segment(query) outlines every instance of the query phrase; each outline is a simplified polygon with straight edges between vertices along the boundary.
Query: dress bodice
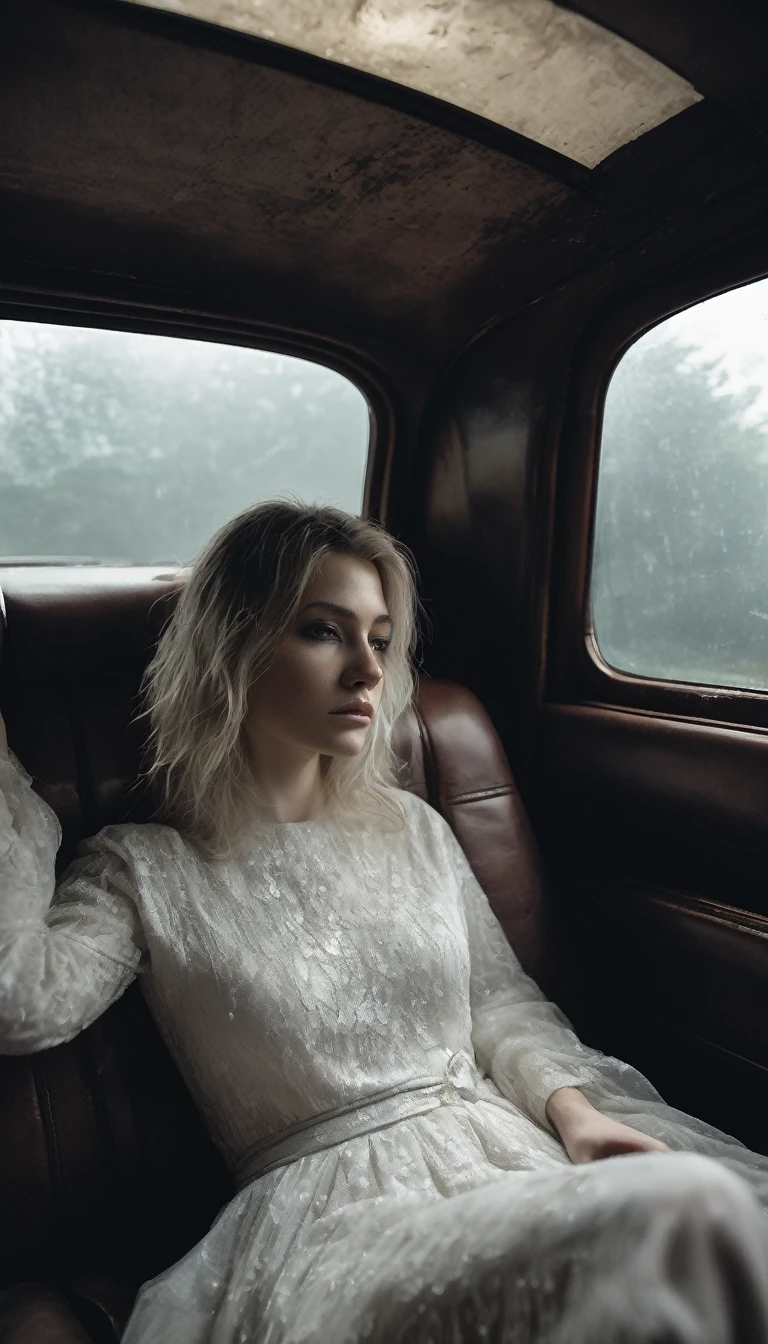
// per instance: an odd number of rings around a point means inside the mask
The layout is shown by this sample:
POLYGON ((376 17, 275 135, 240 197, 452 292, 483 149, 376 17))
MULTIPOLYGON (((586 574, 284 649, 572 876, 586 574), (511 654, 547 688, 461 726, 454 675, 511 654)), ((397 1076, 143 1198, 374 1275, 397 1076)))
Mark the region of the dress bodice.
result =
POLYGON ((352 830, 338 822, 256 827, 252 844, 235 859, 204 861, 174 830, 156 826, 135 827, 120 834, 134 875, 149 966, 141 985, 155 1018, 217 1142, 231 1165, 290 1126, 384 1091, 442 1075, 454 1055, 463 1050, 471 1054, 470 959, 459 872, 451 867, 440 841, 440 818, 418 799, 403 794, 406 822, 400 831, 352 830))

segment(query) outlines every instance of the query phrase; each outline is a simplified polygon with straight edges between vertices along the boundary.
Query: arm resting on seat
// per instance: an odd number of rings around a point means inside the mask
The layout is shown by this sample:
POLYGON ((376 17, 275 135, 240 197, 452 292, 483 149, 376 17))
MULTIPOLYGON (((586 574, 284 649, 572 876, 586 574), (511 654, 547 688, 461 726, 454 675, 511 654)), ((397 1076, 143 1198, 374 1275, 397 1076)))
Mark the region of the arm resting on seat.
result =
POLYGON ((107 1009, 135 977, 150 966, 138 910, 131 862, 121 841, 120 827, 108 827, 79 847, 79 856, 56 887, 54 874, 60 831, 54 812, 32 791, 30 778, 10 752, 0 752, 0 1054, 23 1054, 48 1048, 69 1040, 107 1009))

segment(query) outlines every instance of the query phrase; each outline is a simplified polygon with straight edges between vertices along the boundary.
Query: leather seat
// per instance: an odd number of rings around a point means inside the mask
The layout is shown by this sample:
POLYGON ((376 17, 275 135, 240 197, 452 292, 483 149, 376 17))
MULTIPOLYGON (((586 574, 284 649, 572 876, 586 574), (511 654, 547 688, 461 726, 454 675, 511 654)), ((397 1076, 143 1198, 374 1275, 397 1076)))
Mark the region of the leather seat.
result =
MULTIPOLYGON (((139 1285, 175 1261, 206 1232, 219 1208, 233 1192, 227 1171, 212 1144, 134 984, 111 1009, 70 1043, 29 1057, 0 1057, 0 1190, 6 1215, 0 1229, 0 1290, 25 1283, 23 1299, 0 1299, 0 1341, 23 1344, 23 1312, 35 1310, 34 1282, 45 1283, 39 1301, 47 1303, 51 1344, 74 1344, 84 1336, 95 1341, 119 1338, 139 1285), (71 1295, 58 1301, 62 1321, 55 1327, 54 1285, 71 1295)), ((173 583, 126 571, 63 572, 20 569, 0 571, 7 614, 0 692, 10 743, 63 823, 62 867, 80 839, 108 822, 145 815, 147 803, 135 790, 142 735, 132 720, 141 672, 177 590, 173 583)), ((498 737, 475 695, 454 683, 421 678, 415 705, 398 726, 397 751, 410 767, 410 786, 448 818, 526 970, 548 988, 555 970, 551 923, 531 831, 498 737)))
POLYGON ((112 1344, 116 1331, 99 1306, 76 1294, 37 1283, 19 1285, 0 1293, 0 1344, 112 1344))

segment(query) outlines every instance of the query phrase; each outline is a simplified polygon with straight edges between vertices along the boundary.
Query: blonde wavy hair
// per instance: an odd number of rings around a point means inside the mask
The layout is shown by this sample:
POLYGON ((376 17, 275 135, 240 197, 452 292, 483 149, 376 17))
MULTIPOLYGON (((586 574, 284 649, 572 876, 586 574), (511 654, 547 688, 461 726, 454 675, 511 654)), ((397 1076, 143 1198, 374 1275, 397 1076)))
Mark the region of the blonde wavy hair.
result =
POLYGON ((354 758, 321 757, 324 803, 330 813, 387 815, 401 825, 405 814, 397 794, 402 786, 402 767, 393 750, 393 726, 413 699, 417 612, 416 571, 410 552, 381 526, 331 507, 280 500, 259 503, 244 510, 216 533, 195 561, 142 680, 142 716, 150 720, 147 767, 143 774, 155 800, 155 818, 174 826, 209 854, 227 853, 242 834, 260 801, 249 765, 243 728, 250 690, 269 666, 280 641, 296 617, 304 591, 326 555, 335 551, 374 563, 395 628, 388 653, 381 701, 363 750, 354 758))

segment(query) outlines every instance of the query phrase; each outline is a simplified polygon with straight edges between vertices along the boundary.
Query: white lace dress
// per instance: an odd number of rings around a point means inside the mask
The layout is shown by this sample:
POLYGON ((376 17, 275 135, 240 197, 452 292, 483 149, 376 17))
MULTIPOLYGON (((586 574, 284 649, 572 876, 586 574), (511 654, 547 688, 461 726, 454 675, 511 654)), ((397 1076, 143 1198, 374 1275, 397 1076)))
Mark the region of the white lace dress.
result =
POLYGON ((154 824, 110 826, 82 845, 79 857, 54 891, 59 825, 12 754, 0 755, 0 1053, 25 1054, 67 1041, 104 1011, 137 975, 154 1018, 239 1186, 201 1243, 142 1289, 124 1337, 125 1344, 341 1344, 489 1340, 581 1344, 666 1338, 717 1344, 768 1340, 768 1160, 703 1122, 670 1108, 636 1069, 581 1044, 564 1016, 523 972, 447 823, 421 799, 402 793, 408 821, 399 832, 326 821, 255 825, 251 847, 239 860, 204 862, 174 829, 154 824), (632 1155, 574 1167, 544 1113, 549 1094, 564 1085, 578 1085, 599 1109, 685 1152, 632 1155), (700 1252, 674 1257, 682 1229, 700 1252))

